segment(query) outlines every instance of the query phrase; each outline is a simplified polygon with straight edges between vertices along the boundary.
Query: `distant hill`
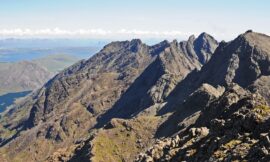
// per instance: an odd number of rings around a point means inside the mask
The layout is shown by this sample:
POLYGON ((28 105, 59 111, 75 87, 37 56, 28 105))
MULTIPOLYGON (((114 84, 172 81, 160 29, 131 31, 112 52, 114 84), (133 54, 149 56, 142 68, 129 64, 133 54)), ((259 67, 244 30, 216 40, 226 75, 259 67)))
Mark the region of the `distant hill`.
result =
POLYGON ((61 54, 53 54, 55 55, 50 55, 37 59, 36 59, 31 62, 37 63, 37 64, 42 66, 46 68, 49 72, 56 73, 57 73, 71 65, 80 60, 79 58, 71 55, 61 54))
POLYGON ((14 103, 17 99, 23 97, 27 95, 32 91, 41 87, 46 82, 59 72, 64 69, 68 67, 78 61, 79 61, 79 58, 70 55, 62 54, 53 54, 55 55, 50 55, 36 59, 31 61, 9 62, 0 62, 0 112, 5 110, 9 106, 14 103))
POLYGON ((41 86, 53 76, 54 75, 45 68, 35 63, 27 61, 21 61, 23 62, 9 63, 0 63, 0 94, 3 94, 13 92, 19 92, 31 90, 38 88, 41 86))
POLYGON ((0 95, 3 94, 13 92, 19 92, 32 90, 40 87, 54 75, 60 71, 80 60, 80 59, 74 56, 62 54, 57 54, 53 55, 50 55, 36 59, 31 61, 9 62, 0 62, 0 95))

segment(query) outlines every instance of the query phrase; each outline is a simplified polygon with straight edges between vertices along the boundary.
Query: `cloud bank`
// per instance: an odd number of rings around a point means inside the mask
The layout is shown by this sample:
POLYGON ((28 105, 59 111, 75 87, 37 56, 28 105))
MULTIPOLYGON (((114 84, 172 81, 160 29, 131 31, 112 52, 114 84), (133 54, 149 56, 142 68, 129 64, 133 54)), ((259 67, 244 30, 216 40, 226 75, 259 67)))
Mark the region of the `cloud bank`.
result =
POLYGON ((95 37, 105 37, 103 38, 110 37, 146 37, 169 38, 173 38, 187 36, 191 34, 189 33, 184 33, 180 31, 175 30, 167 31, 158 31, 140 30, 134 29, 130 30, 126 29, 122 29, 113 31, 114 30, 94 29, 87 29, 69 30, 57 28, 51 29, 50 28, 46 29, 27 29, 18 28, 14 29, 0 29, 0 36, 5 37, 90 37, 88 38, 95 37))

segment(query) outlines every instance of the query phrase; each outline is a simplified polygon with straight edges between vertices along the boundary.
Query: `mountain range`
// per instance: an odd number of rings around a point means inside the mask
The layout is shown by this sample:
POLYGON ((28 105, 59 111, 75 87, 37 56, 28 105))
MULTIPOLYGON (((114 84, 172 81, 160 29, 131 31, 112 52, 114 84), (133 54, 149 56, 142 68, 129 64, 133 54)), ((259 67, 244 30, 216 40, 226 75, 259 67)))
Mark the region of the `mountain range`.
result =
POLYGON ((0 161, 94 161, 98 162, 119 161, 232 161, 254 161, 260 159, 264 161, 269 161, 270 155, 269 125, 270 109, 269 105, 270 61, 270 37, 250 30, 229 42, 219 42, 207 33, 203 33, 196 37, 191 35, 187 41, 178 42, 175 40, 171 42, 165 41, 149 46, 136 39, 129 41, 113 42, 107 45, 99 52, 87 60, 82 60, 60 72, 42 87, 12 106, 0 116, 0 161))

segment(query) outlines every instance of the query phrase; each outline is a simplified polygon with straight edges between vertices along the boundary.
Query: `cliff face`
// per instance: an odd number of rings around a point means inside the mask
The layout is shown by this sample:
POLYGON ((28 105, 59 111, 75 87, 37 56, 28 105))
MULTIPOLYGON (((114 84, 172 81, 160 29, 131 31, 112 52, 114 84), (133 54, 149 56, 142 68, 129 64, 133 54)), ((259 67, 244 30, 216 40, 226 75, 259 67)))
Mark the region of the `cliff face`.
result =
POLYGON ((194 38, 196 37, 193 35, 189 37, 188 41, 186 41, 180 42, 181 49, 192 58, 196 58, 200 63, 204 64, 208 62, 218 45, 218 42, 211 36, 206 33, 203 33, 199 35, 198 38, 194 38))
POLYGON ((219 46, 216 50, 211 59, 200 71, 194 71, 187 76, 183 81, 178 84, 171 96, 171 98, 180 101, 182 101, 204 83, 207 83, 214 86, 219 86, 217 85, 226 86, 231 83, 235 83, 239 84, 243 88, 253 89, 253 91, 260 91, 262 95, 266 97, 269 95, 266 90, 255 85, 261 84, 266 85, 269 83, 263 78, 267 78, 269 74, 269 53, 270 55, 269 46, 269 36, 257 33, 251 32, 247 32, 242 34, 232 41, 227 43, 221 42, 219 46))

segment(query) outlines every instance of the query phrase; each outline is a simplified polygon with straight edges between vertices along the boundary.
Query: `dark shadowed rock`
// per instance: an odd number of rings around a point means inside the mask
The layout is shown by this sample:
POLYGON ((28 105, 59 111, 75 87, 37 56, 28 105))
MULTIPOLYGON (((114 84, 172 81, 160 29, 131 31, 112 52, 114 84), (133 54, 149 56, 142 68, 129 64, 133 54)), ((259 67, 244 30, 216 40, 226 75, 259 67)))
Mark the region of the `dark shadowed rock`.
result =
MULTIPOLYGON (((160 128, 157 133, 168 137, 158 142, 151 148, 143 154, 138 156, 138 161, 146 161, 150 159, 154 161, 229 161, 233 160, 248 161, 253 161, 256 159, 262 159, 262 161, 268 161, 270 148, 268 143, 269 121, 269 107, 267 101, 269 102, 269 91, 267 86, 269 83, 269 75, 270 37, 265 35, 248 31, 229 43, 221 42, 210 61, 199 71, 194 71, 187 76, 174 90, 169 101, 174 103, 176 111, 160 128), (195 93, 203 83, 207 83, 215 87, 221 85, 225 87, 225 92, 220 96, 215 97, 211 100, 206 98, 199 102, 200 98, 204 98, 204 93, 195 93), (202 130, 203 127, 210 131, 206 136, 200 136, 197 130, 202 130), (177 136, 181 139, 177 144, 171 145, 173 139, 171 136, 177 136), (168 131, 174 130, 169 134, 161 134, 168 131), (173 128, 172 125, 178 125, 173 128), (192 98, 195 94, 196 98, 192 98)), ((207 97, 212 91, 204 91, 207 97)))
POLYGON ((242 160, 252 161, 256 159, 263 159, 263 161, 267 161, 268 157, 269 145, 268 141, 269 141, 268 133, 261 133, 264 132, 269 132, 269 120, 270 115, 269 114, 270 109, 267 105, 266 101, 258 94, 253 94, 245 90, 236 84, 232 84, 228 88, 221 96, 209 102, 201 111, 198 118, 184 131, 176 134, 172 137, 169 137, 157 142, 144 154, 139 155, 137 161, 147 161, 147 159, 152 159, 155 161, 219 161, 242 160), (176 136, 179 140, 175 141, 176 136))
POLYGON ((219 43, 211 36, 208 34, 204 32, 205 33, 201 33, 197 38, 193 35, 189 37, 188 41, 186 41, 180 42, 180 45, 184 53, 188 55, 192 58, 196 58, 201 64, 203 64, 207 63, 210 59, 212 55, 217 47, 219 43))
MULTIPOLYGON (((234 82, 245 88, 252 86, 254 82, 262 76, 269 76, 269 68, 270 64, 269 60, 270 52, 269 47, 270 41, 270 37, 259 33, 249 32, 250 33, 245 33, 239 36, 234 40, 228 43, 222 42, 216 50, 209 62, 199 71, 194 71, 187 76, 183 81, 178 84, 171 96, 179 101, 182 101, 195 90, 200 87, 203 83, 207 83, 211 85, 216 86, 220 85, 225 87, 230 84, 234 82)), ((265 93, 261 95, 265 95, 265 93)))

